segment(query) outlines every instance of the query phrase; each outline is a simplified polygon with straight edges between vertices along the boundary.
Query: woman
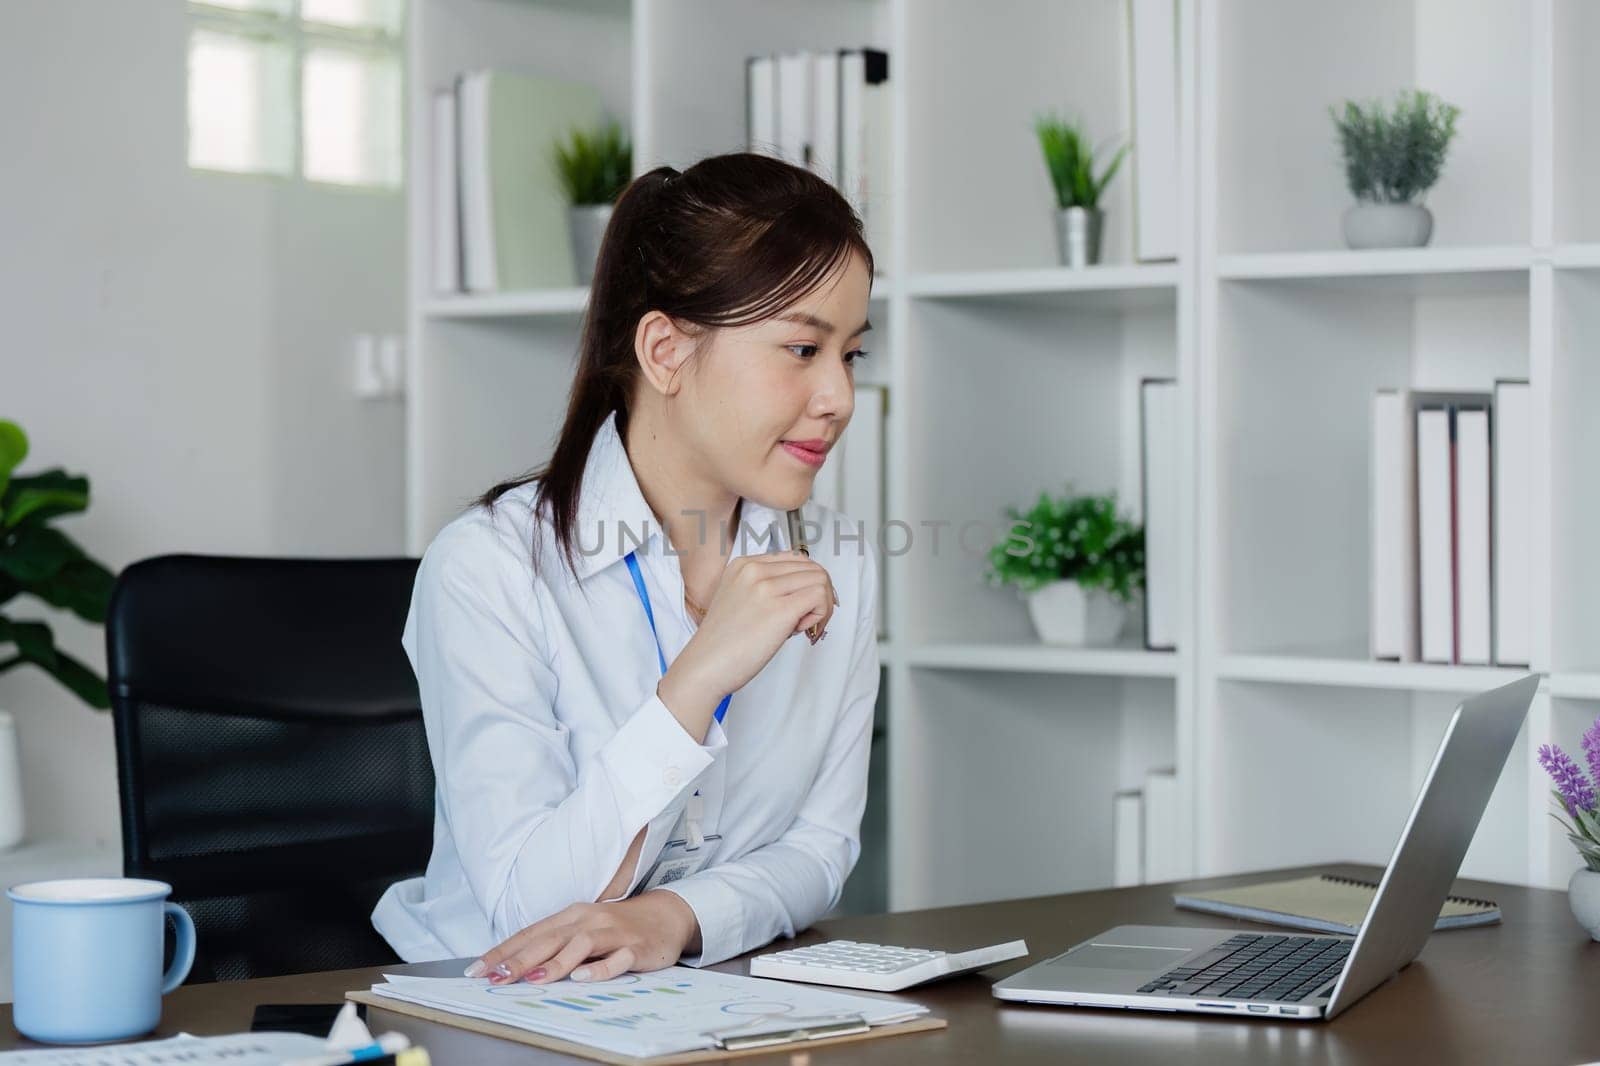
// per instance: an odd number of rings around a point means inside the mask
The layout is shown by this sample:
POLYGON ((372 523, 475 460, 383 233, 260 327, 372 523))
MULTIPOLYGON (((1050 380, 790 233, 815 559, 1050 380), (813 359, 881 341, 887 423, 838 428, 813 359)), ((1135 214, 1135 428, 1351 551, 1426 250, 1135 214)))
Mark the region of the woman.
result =
POLYGON ((405 961, 477 956, 465 973, 494 981, 606 980, 631 970, 716 963, 806 927, 833 907, 857 858, 879 666, 876 644, 877 567, 858 525, 808 500, 817 471, 849 422, 873 268, 859 219, 837 191, 810 172, 761 154, 709 157, 682 173, 662 166, 633 181, 617 203, 601 249, 565 421, 549 464, 527 478, 498 485, 438 533, 421 560, 402 641, 415 670, 438 787, 434 847, 425 875, 392 885, 373 911, 374 925, 405 961), (804 505, 811 555, 789 545, 785 511, 804 505))

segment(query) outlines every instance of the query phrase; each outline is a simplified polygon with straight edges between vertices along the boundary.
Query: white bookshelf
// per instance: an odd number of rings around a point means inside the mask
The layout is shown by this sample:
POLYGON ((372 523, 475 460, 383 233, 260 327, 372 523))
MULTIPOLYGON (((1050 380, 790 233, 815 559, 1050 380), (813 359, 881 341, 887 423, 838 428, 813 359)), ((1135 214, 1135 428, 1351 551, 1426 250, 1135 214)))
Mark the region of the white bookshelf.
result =
POLYGON ((1528 377, 1544 431, 1536 442, 1536 620, 1534 669, 1548 677, 1464 867, 1465 875, 1560 886, 1577 861, 1550 821, 1536 747, 1550 738, 1571 746, 1600 707, 1600 489, 1590 472, 1600 455, 1600 370, 1587 355, 1600 341, 1600 211, 1586 181, 1600 163, 1600 80, 1585 60, 1600 35, 1600 10, 1579 0, 1348 0, 1342 4, 1179 0, 1180 252, 1176 263, 1133 263, 1129 174, 1112 184, 1103 266, 1076 272, 1056 267, 1049 186, 1030 125, 1037 109, 1081 114, 1097 142, 1130 132, 1126 0, 1016 0, 1002 10, 961 0, 829 0, 804 5, 713 0, 411 0, 409 547, 414 553, 473 494, 544 459, 561 419, 587 293, 583 290, 440 297, 428 288, 428 92, 461 70, 501 65, 592 81, 635 140, 635 172, 743 147, 743 62, 747 53, 867 45, 889 52, 893 114, 891 220, 874 287, 872 355, 857 377, 891 389, 887 450, 889 516, 992 523, 1045 488, 1113 489, 1132 507, 1139 501, 1137 381, 1154 374, 1178 379, 1184 423, 1179 653, 1041 647, 1016 594, 984 585, 979 555, 914 551, 885 558, 889 639, 880 645, 889 712, 889 900, 900 908, 1110 885, 1112 792, 1175 765, 1186 821, 1181 866, 1199 875, 1304 862, 1385 859, 1455 700, 1522 672, 1367 660, 1367 407, 1376 387, 1487 388, 1496 377, 1528 377), (1337 227, 1348 200, 1327 105, 1418 84, 1464 108, 1444 178, 1427 199, 1437 218, 1431 247, 1401 251, 1344 251, 1337 227))

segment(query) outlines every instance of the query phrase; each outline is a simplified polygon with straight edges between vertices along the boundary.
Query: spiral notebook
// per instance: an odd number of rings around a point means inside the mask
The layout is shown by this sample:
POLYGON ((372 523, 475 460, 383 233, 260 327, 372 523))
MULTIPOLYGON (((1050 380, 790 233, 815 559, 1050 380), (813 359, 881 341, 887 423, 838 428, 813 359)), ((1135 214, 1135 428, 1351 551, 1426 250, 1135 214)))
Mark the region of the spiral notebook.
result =
MULTIPOLYGON (((1326 933, 1356 935, 1370 908, 1377 891, 1376 883, 1328 874, 1197 893, 1173 895, 1175 904, 1183 908, 1281 926, 1326 933)), ((1451 896, 1447 899, 1433 928, 1439 930, 1497 923, 1502 919, 1499 907, 1494 901, 1451 896)))

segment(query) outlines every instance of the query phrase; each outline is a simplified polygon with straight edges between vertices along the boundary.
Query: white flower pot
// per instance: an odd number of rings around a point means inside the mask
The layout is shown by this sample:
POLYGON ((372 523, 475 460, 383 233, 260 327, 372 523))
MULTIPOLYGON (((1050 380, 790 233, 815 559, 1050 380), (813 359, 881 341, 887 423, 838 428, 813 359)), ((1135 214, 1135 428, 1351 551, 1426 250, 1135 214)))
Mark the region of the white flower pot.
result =
POLYGON ((1600 941, 1600 873, 1581 866, 1573 874, 1568 886, 1569 904, 1574 916, 1582 927, 1590 933, 1592 939, 1600 941))
POLYGON ((1343 233, 1347 246, 1352 249, 1419 247, 1426 245, 1431 237, 1433 217, 1427 207, 1417 204, 1359 203, 1348 208, 1343 217, 1343 233))
POLYGON ((1047 644, 1078 646, 1102 646, 1114 643, 1126 620, 1126 613, 1120 602, 1103 589, 1084 590, 1076 581, 1058 580, 1027 594, 1028 610, 1041 641, 1047 644))

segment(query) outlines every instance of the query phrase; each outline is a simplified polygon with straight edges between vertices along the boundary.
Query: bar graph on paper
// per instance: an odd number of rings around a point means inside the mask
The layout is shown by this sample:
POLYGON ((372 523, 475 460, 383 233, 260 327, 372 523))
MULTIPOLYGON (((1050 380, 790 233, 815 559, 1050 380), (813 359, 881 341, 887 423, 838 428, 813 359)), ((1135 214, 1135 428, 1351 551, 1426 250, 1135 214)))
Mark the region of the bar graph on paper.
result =
POLYGON ((601 982, 558 981, 547 984, 516 983, 496 986, 481 978, 429 978, 387 974, 387 983, 372 986, 375 994, 623 1053, 643 1056, 710 1046, 707 1034, 772 1022, 859 1014, 874 1025, 925 1014, 926 1008, 904 1002, 881 1000, 800 985, 677 967, 601 982))

